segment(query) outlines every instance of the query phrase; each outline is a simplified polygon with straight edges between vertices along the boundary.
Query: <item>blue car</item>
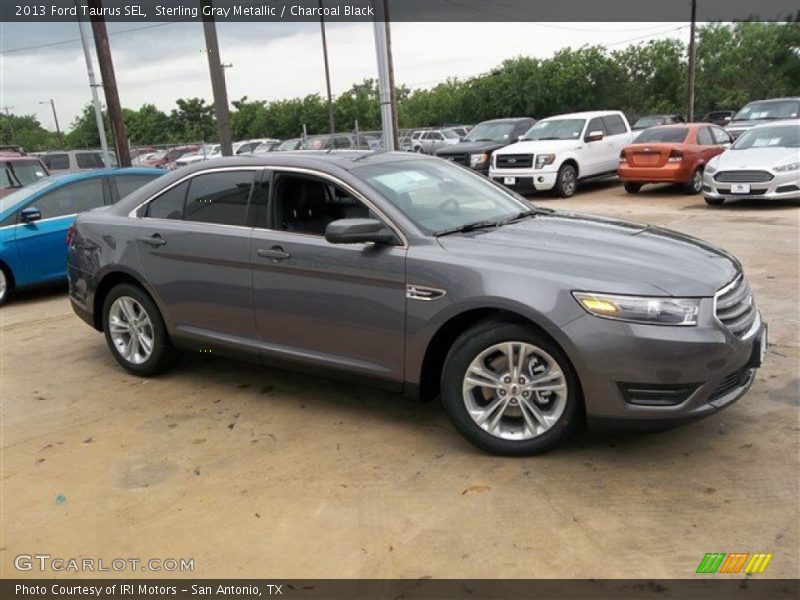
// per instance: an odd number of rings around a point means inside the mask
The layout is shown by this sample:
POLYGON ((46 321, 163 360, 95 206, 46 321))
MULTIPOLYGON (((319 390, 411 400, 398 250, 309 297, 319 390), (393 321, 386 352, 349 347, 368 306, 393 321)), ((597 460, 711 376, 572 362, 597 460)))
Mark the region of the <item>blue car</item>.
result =
POLYGON ((4 303, 11 291, 31 286, 57 282, 66 279, 67 231, 78 213, 114 203, 131 192, 165 174, 165 170, 150 168, 123 168, 64 174, 46 177, 0 199, 0 304, 4 303))

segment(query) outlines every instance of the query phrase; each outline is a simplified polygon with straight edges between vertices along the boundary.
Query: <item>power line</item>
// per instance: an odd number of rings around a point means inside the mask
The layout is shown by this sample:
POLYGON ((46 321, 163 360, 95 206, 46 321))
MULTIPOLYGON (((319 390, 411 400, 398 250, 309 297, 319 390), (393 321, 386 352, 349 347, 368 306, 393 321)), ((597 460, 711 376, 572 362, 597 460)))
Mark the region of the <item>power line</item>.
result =
MULTIPOLYGON (((21 47, 0 51, 0 55, 2 55, 31 50, 67 44, 80 42, 82 38, 78 37, 73 39, 29 46, 21 47)), ((109 33, 109 35, 117 35, 166 26, 189 21, 189 19, 184 20, 155 24, 122 30, 109 33)))

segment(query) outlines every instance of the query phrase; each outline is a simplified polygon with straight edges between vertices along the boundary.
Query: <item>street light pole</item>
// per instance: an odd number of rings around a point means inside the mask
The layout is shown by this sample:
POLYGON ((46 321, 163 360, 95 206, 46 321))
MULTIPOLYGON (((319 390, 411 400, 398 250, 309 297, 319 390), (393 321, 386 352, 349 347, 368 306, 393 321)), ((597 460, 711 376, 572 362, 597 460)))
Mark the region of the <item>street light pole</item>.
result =
POLYGON ((107 168, 111 168, 111 163, 101 106, 97 89, 98 86, 96 82, 88 41, 88 37, 85 28, 85 24, 78 16, 78 24, 87 70, 93 105, 104 162, 107 168))
POLYGON ((386 3, 379 0, 374 0, 376 18, 373 24, 378 68, 379 90, 383 136, 383 148, 387 151, 392 151, 396 149, 397 145, 396 120, 394 106, 392 86, 392 73, 388 35, 389 31, 387 20, 388 16, 386 3))
POLYGON ((321 34, 325 74, 327 93, 330 132, 331 134, 335 133, 335 115, 332 97, 328 56, 326 36, 326 31, 322 7, 322 0, 319 0, 321 34))

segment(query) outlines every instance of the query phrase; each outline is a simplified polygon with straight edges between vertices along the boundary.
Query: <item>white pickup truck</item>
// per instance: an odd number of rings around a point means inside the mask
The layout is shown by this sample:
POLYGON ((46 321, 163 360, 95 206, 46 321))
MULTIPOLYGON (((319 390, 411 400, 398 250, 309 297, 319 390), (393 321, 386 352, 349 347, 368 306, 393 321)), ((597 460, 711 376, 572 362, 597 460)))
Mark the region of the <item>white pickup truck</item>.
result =
POLYGON ((632 142, 633 135, 625 114, 619 111, 594 111, 559 115, 538 121, 519 142, 496 151, 493 155, 489 176, 494 180, 522 193, 554 189, 561 197, 571 197, 576 191, 579 180, 616 176, 620 153, 624 147, 632 142))

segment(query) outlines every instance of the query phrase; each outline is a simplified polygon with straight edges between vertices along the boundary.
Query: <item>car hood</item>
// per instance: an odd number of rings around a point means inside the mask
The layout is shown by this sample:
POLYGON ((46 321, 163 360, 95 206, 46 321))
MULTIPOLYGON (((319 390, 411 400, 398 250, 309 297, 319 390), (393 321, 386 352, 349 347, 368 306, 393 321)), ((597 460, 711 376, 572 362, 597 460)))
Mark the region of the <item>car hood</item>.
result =
POLYGON ((492 152, 507 145, 503 142, 491 141, 483 141, 477 142, 463 141, 458 143, 441 149, 436 152, 437 155, 448 155, 474 153, 492 152))
POLYGON ((493 229, 438 237, 440 243, 447 252, 498 265, 527 269, 533 277, 558 278, 574 289, 610 293, 710 297, 734 278, 741 268, 737 260, 725 251, 701 240, 673 231, 647 225, 564 212, 552 212, 493 229))
POLYGON ((523 141, 512 144, 498 151, 499 154, 524 154, 553 153, 561 151, 573 150, 579 148, 584 143, 579 139, 571 140, 549 140, 523 141))
POLYGON ((762 147, 738 150, 730 148, 718 156, 714 166, 719 170, 736 170, 743 169, 752 170, 756 168, 772 168, 798 159, 798 148, 772 147, 762 147))

